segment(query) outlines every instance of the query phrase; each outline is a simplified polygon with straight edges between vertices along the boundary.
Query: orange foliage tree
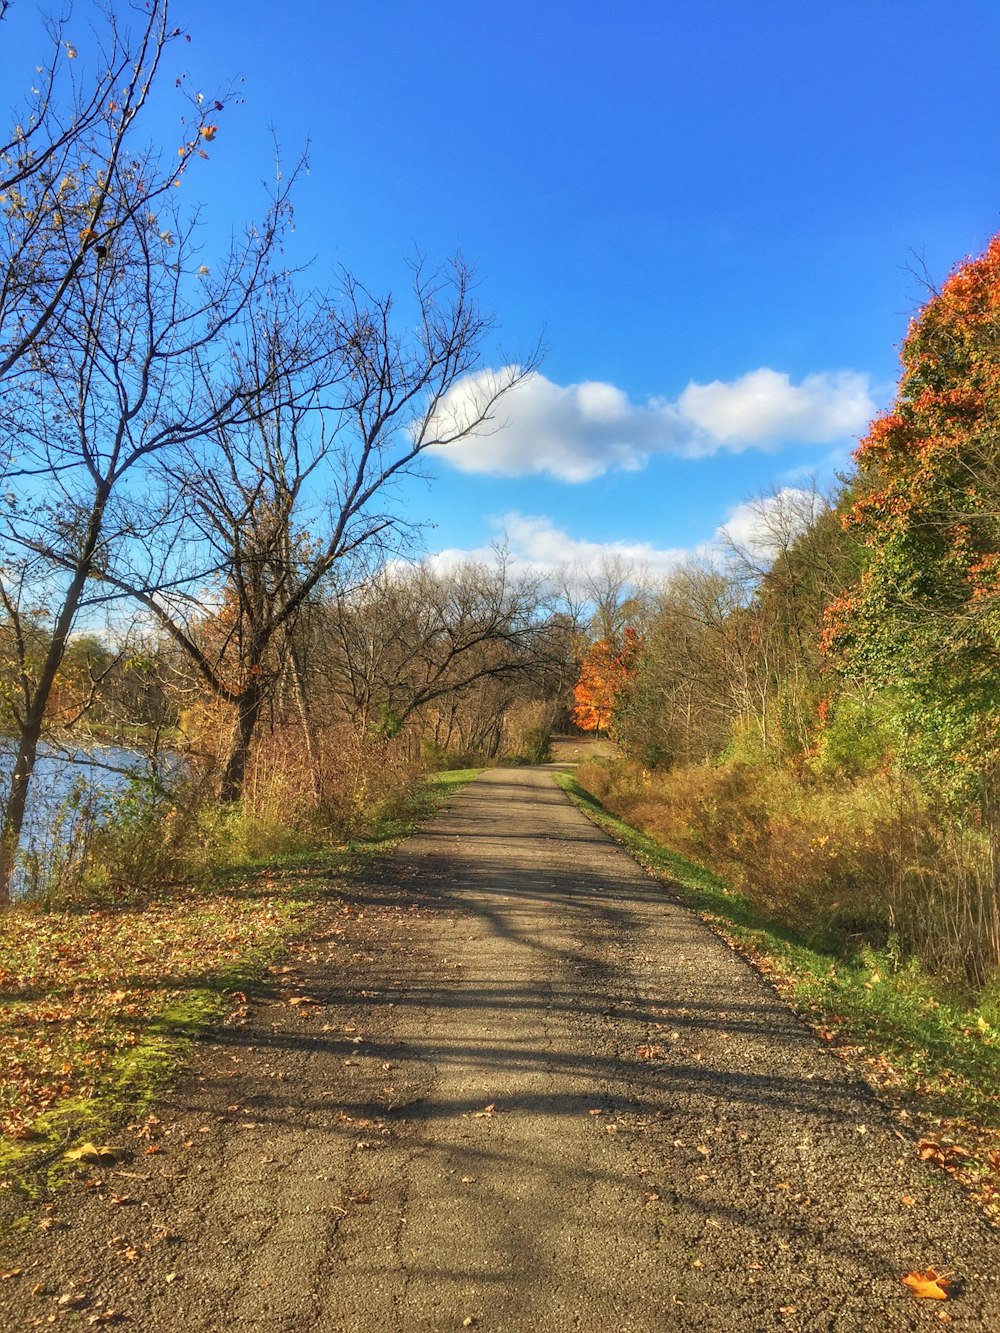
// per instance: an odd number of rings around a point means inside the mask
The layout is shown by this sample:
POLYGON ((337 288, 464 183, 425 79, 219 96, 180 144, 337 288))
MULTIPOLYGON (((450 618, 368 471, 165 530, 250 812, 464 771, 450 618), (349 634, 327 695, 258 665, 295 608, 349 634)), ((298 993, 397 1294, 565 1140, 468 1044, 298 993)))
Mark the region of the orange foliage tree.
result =
POLYGON ((609 729, 617 700, 623 686, 635 673, 641 648, 641 640, 636 630, 630 627, 625 630, 621 647, 608 638, 602 638, 591 645, 584 657, 574 692, 573 720, 581 730, 598 734, 609 729))

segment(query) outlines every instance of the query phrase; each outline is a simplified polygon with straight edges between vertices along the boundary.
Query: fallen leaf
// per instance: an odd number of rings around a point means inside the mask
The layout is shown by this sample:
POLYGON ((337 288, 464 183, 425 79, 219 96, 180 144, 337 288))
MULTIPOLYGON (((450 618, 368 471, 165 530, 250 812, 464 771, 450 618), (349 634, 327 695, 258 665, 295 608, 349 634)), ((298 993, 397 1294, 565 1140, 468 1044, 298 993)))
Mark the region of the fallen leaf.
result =
POLYGON ((460 1179, 462 1184, 468 1184, 475 1183, 476 1179, 475 1177, 468 1176, 464 1176, 460 1179))
POLYGON ((369 1204, 373 1201, 371 1193, 366 1191, 350 1196, 350 1202, 354 1204, 369 1204))
POLYGON ((939 1274, 933 1267, 929 1267, 924 1273, 915 1271, 907 1274, 901 1280, 918 1298, 928 1299, 945 1300, 949 1297, 947 1289, 952 1283, 952 1277, 948 1274, 939 1274))
POLYGON ((914 1206, 916 1201, 913 1197, 908 1195, 903 1195, 900 1201, 906 1206, 914 1206))
POLYGON ((495 1103, 491 1103, 482 1110, 472 1113, 471 1118, 492 1118, 496 1111, 495 1103))
POLYGON ((0 1272, 0 1281, 8 1280, 19 1276, 23 1273, 23 1268, 15 1268, 13 1269, 0 1272))
POLYGON ((81 1161, 92 1164, 103 1165, 111 1165, 117 1162, 119 1153, 116 1149, 106 1146, 99 1147, 88 1141, 79 1147, 66 1151, 63 1155, 65 1160, 72 1161, 81 1161))

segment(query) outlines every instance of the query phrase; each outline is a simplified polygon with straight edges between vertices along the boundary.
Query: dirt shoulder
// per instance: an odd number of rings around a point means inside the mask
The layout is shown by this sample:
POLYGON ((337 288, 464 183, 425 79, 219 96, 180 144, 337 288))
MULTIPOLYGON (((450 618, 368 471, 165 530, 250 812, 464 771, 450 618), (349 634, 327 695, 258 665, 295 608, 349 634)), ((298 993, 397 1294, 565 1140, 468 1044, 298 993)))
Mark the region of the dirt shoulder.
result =
POLYGON ((86 1170, 0 1259, 3 1328, 70 1322, 153 1330, 490 1330, 911 1329, 938 1324, 941 1312, 968 1331, 1000 1328, 999 1235, 944 1174, 918 1159, 913 1142, 820 1045, 761 978, 570 805, 544 769, 486 773, 387 862, 380 879, 351 887, 347 900, 198 1052, 194 1068, 146 1121, 121 1134, 119 1161, 86 1170), (930 1266, 955 1273, 954 1301, 917 1301, 899 1281, 906 1272, 930 1266))

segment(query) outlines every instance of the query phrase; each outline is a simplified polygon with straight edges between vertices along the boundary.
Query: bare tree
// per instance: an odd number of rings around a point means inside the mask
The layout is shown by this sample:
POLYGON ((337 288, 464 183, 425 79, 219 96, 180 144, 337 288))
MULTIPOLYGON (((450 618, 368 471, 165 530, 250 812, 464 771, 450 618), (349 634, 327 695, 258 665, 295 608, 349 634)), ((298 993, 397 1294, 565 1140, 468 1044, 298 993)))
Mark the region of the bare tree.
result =
POLYGON ((0 143, 0 382, 17 368, 31 351, 38 352, 82 273, 121 248, 120 233, 159 205, 216 134, 215 120, 226 100, 190 95, 180 141, 167 164, 154 163, 140 141, 144 122, 143 112, 169 46, 185 34, 169 24, 167 0, 149 0, 136 29, 121 25, 112 6, 95 10, 102 30, 90 34, 95 51, 85 50, 87 32, 69 40, 67 21, 49 24, 41 38, 48 53, 30 72, 31 91, 0 143))
MULTIPOLYGON (((315 671, 328 695, 359 732, 398 732, 429 706, 447 698, 450 709, 472 696, 484 682, 508 682, 517 689, 551 687, 564 640, 554 632, 540 579, 514 575, 502 558, 493 566, 472 562, 450 571, 436 572, 426 566, 389 568, 358 591, 339 591, 323 610, 324 652, 315 654, 315 671)), ((492 717, 486 730, 496 730, 497 719, 492 717)), ((507 704, 500 704, 499 721, 507 704)))
MULTIPOLYGON (((197 221, 162 195, 163 172, 156 153, 123 156, 120 146, 101 168, 100 207, 113 221, 68 262, 45 301, 44 337, 33 335, 21 347, 16 373, 7 377, 0 416, 0 442, 10 461, 0 516, 0 556, 8 573, 4 594, 9 618, 24 610, 23 593, 43 605, 51 629, 46 651, 31 673, 23 672, 18 748, 0 836, 0 901, 7 895, 37 751, 57 674, 78 616, 89 606, 108 599, 111 575, 135 547, 149 542, 165 511, 149 501, 153 461, 213 432, 236 428, 252 410, 262 387, 235 353, 229 333, 243 319, 253 295, 267 284, 276 238, 286 216, 288 182, 282 184, 265 221, 232 246, 213 270, 199 260, 197 221), (25 561, 32 562, 34 577, 29 585, 17 576, 25 561)), ((69 256, 80 219, 70 212, 49 217, 52 246, 69 256)), ((145 90, 168 36, 161 24, 147 36, 145 90)), ((125 134, 142 104, 133 100, 125 134)))
POLYGON ((114 571, 104 576, 137 599, 190 658, 211 695, 234 708, 233 740, 221 774, 220 799, 231 802, 240 795, 252 741, 266 701, 286 666, 297 619, 337 569, 342 585, 351 583, 350 567, 369 571, 398 549, 406 530, 391 503, 393 481, 414 470, 427 449, 448 446, 489 424, 499 398, 534 368, 534 357, 495 376, 471 377, 491 322, 475 303, 471 271, 458 257, 442 273, 414 272, 415 330, 397 330, 392 296, 375 296, 349 275, 335 301, 318 300, 307 318, 300 313, 310 303, 291 292, 284 303, 258 315, 251 323, 252 360, 265 387, 255 396, 251 421, 215 432, 190 450, 177 499, 177 536, 170 549, 188 548, 188 558, 221 573, 212 616, 203 601, 179 591, 166 595, 162 573, 154 583, 114 571), (447 394, 461 381, 472 382, 460 414, 441 410, 447 394), (269 367, 284 368, 272 382, 269 367))

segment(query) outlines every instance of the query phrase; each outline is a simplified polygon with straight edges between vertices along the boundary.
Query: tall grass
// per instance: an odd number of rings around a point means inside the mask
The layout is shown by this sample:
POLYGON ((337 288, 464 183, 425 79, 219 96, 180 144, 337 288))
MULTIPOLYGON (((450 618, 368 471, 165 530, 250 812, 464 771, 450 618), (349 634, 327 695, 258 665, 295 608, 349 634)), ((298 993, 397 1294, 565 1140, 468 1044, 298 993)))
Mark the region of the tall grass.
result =
POLYGON ((166 776, 133 776, 115 788, 80 783, 71 791, 20 859, 21 898, 44 906, 113 901, 141 896, 176 881, 197 881, 214 872, 246 864, 297 856, 343 844, 386 824, 410 807, 424 770, 406 757, 402 745, 333 729, 320 736, 320 772, 311 763, 299 733, 290 729, 263 735, 253 751, 241 800, 221 805, 215 797, 218 756, 202 751, 166 776))
POLYGON ((864 775, 853 780, 830 780, 788 767, 733 763, 684 767, 661 773, 625 762, 612 765, 584 764, 578 772, 579 783, 630 824, 718 872, 771 917, 845 953, 894 940, 905 955, 919 957, 935 974, 981 987, 1000 972, 1000 899, 996 840, 986 831, 967 826, 934 808, 915 783, 891 774, 864 775))

